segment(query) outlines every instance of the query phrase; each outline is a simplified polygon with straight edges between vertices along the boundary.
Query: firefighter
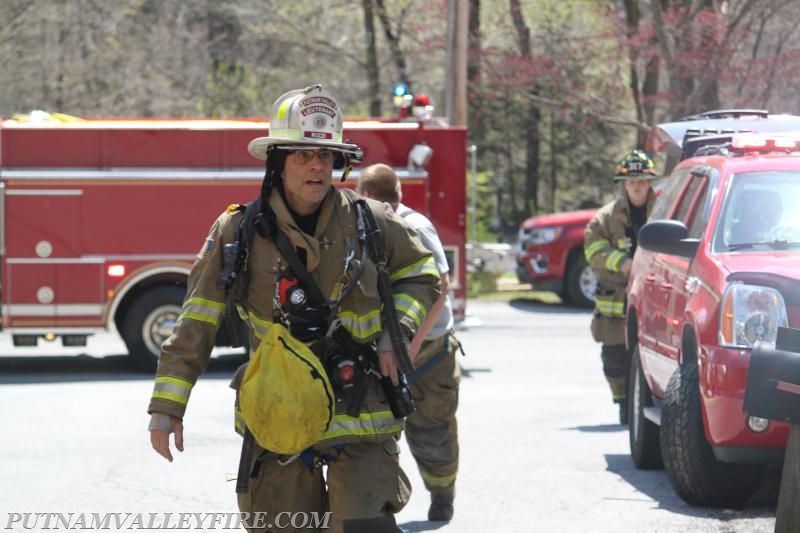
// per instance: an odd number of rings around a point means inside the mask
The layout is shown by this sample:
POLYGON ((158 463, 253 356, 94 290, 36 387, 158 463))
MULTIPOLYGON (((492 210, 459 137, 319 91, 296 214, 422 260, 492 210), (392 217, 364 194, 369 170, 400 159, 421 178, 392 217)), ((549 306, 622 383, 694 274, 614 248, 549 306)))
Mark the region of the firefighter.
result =
POLYGON ((618 164, 614 180, 623 182, 624 191, 618 198, 602 207, 587 225, 584 234, 584 251, 587 260, 594 270, 597 279, 596 300, 591 329, 594 340, 602 344, 601 353, 603 372, 611 390, 613 401, 619 405, 619 422, 627 425, 627 379, 630 356, 626 347, 624 318, 625 314, 626 285, 637 243, 637 233, 648 218, 655 200, 655 195, 651 186, 651 180, 656 179, 653 160, 643 151, 637 149, 626 155, 618 164))
MULTIPOLYGON (((363 243, 362 202, 372 211, 383 238, 400 330, 409 340, 439 296, 439 277, 433 257, 399 217, 393 216, 386 204, 364 199, 354 192, 335 189, 332 184, 333 168, 349 169, 350 161, 361 159, 359 147, 342 141, 342 111, 335 96, 318 84, 283 94, 271 108, 270 136, 251 140, 248 153, 265 161, 266 172, 254 219, 249 208, 232 205, 214 222, 189 276, 186 299, 172 336, 163 344, 149 408, 151 443, 156 452, 172 462, 169 434, 174 433, 174 447, 183 452, 183 417, 192 388, 207 364, 230 294, 238 294, 235 303, 250 329, 250 361, 243 375, 238 370, 231 387, 240 388, 237 401, 244 417, 244 385, 264 342, 285 327, 296 350, 308 346, 324 368, 330 383, 336 382, 329 361, 358 360, 359 394, 332 385, 334 398, 325 405, 336 409, 322 437, 298 453, 279 453, 264 447, 252 435, 261 433, 262 418, 245 418, 244 439, 237 483, 238 503, 243 518, 259 513, 269 519, 284 518, 280 531, 317 531, 317 527, 305 528, 305 518, 331 512, 327 530, 336 533, 399 533, 394 516, 409 501, 410 485, 399 464, 398 439, 404 423, 390 408, 385 385, 400 387, 402 380, 376 289, 378 272, 363 243), (236 256, 247 264, 234 276, 229 275, 236 256), (226 280, 243 281, 234 292, 225 292, 226 280), (317 292, 327 300, 323 305, 309 297, 317 292), (247 252, 233 254, 242 245, 247 252)), ((279 438, 285 433, 310 431, 304 415, 313 405, 288 405, 295 418, 287 426, 265 431, 279 438)), ((321 375, 306 368, 298 378, 328 383, 321 375)), ((285 387, 284 379, 269 384, 269 376, 256 375, 267 389, 285 387)), ((281 405, 256 405, 265 419, 281 405)), ((248 531, 271 531, 265 523, 249 524, 248 531)), ((275 348, 261 363, 284 354, 275 348)))
POLYGON ((454 322, 451 302, 448 295, 449 281, 449 268, 443 247, 433 224, 423 215, 402 204, 402 190, 400 181, 391 166, 379 163, 369 166, 361 173, 356 190, 364 196, 388 203, 419 235, 423 243, 434 255, 441 278, 440 296, 412 341, 409 353, 416 367, 410 382, 411 393, 415 401, 416 411, 407 419, 405 435, 426 487, 431 494, 428 518, 432 521, 448 521, 452 519, 459 451, 456 415, 460 377, 460 369, 455 356, 460 346, 453 333, 454 322))

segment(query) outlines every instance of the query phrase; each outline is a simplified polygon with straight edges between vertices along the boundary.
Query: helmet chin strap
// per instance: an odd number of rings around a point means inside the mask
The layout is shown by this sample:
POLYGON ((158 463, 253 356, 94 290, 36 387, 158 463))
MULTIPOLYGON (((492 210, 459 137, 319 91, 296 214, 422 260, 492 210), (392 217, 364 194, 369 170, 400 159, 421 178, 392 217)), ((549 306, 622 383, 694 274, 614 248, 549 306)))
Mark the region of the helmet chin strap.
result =
MULTIPOLYGON (((354 150, 347 152, 343 153, 344 161, 344 168, 342 176, 340 181, 343 182, 345 181, 352 169, 351 161, 360 162, 363 160, 364 156, 363 150, 356 146, 354 150)), ((349 138, 345 142, 350 143, 349 138)))
POLYGON ((340 182, 344 182, 352 169, 352 165, 350 165, 348 161, 345 165, 340 182))

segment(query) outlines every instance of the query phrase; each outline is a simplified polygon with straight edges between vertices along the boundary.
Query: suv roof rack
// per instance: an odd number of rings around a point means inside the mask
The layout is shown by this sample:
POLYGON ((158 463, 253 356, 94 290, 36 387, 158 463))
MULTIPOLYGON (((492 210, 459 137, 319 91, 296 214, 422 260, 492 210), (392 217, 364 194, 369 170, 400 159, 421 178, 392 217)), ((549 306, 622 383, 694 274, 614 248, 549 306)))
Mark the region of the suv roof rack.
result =
POLYGON ((756 109, 723 109, 719 110, 714 110, 691 115, 680 119, 680 121, 711 119, 737 118, 746 117, 752 118, 753 117, 768 118, 769 114, 768 110, 756 109))

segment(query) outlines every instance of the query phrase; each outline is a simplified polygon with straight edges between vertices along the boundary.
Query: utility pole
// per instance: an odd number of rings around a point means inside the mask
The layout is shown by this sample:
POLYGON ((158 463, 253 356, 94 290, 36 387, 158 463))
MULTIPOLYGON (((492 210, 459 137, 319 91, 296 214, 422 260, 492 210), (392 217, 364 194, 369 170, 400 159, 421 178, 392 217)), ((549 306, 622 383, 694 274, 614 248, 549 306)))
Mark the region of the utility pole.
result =
POLYGON ((467 59, 469 0, 448 0, 447 7, 447 73, 446 96, 446 116, 449 124, 466 126, 467 122, 467 92, 466 88, 467 78, 467 59))

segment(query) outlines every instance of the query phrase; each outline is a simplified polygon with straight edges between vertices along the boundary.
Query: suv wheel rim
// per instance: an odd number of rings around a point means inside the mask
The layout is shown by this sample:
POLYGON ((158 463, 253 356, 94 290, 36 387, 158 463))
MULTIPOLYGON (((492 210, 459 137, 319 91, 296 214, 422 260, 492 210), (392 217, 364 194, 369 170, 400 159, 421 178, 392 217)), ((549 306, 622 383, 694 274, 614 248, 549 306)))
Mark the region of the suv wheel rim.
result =
POLYGON ((581 292, 588 300, 595 301, 595 293, 597 284, 597 280, 593 268, 587 264, 582 271, 579 278, 579 284, 581 292))

